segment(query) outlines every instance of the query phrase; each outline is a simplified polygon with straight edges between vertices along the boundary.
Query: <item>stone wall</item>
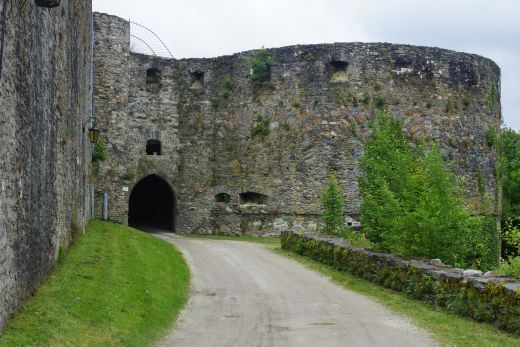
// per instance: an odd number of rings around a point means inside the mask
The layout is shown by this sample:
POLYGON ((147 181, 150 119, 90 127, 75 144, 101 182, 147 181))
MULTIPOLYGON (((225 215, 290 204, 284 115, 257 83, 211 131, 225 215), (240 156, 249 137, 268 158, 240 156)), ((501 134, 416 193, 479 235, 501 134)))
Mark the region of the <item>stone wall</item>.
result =
POLYGON ((251 69, 246 60, 255 58, 260 52, 252 51, 217 58, 169 60, 128 53, 126 45, 119 53, 119 42, 130 35, 127 21, 96 13, 95 21, 100 23, 95 46, 104 52, 96 52, 96 66, 111 65, 115 71, 98 70, 95 83, 108 87, 109 94, 95 100, 98 113, 112 113, 106 134, 111 153, 99 176, 100 192, 109 191, 110 219, 126 223, 131 187, 147 174, 159 173, 170 182, 178 200, 178 230, 183 232, 242 234, 271 234, 286 230, 314 230, 319 212, 319 195, 330 170, 335 170, 344 190, 348 222, 355 224, 360 212, 358 178, 360 174, 359 161, 363 154, 363 144, 370 135, 369 122, 377 116, 380 108, 387 108, 390 114, 403 120, 405 130, 412 142, 434 141, 439 143, 445 157, 457 174, 464 177, 468 190, 468 207, 477 212, 498 213, 485 208, 485 200, 498 202, 500 194, 496 191, 495 172, 496 153, 489 134, 499 131, 501 120, 500 97, 500 71, 496 64, 483 57, 441 49, 377 43, 347 43, 284 47, 271 50, 270 80, 258 87, 251 79, 251 69), (146 140, 159 137, 164 144, 165 154, 159 157, 147 156, 144 151, 146 140), (240 199, 240 193, 258 193, 266 197, 262 203, 240 199), (149 83, 146 70, 155 67, 160 73, 160 81, 149 83), (229 202, 217 202, 216 194, 229 194, 229 202), (114 108, 112 99, 129 99, 114 108))
POLYGON ((91 1, 70 0, 62 2, 61 6, 53 9, 45 9, 36 6, 33 1, 7 1, 6 20, 4 43, 3 70, 0 79, 0 331, 4 326, 7 319, 19 306, 25 298, 33 293, 41 282, 46 279, 57 260, 60 247, 67 247, 73 237, 83 232, 88 216, 89 199, 90 147, 88 140, 88 121, 90 113, 90 75, 91 1))
POLYGON ((314 234, 299 234, 288 232, 283 232, 281 240, 282 248, 300 255, 305 256, 333 267, 338 270, 349 272, 392 289, 406 293, 410 297, 424 301, 434 306, 469 317, 481 322, 487 322, 516 334, 520 334, 520 281, 491 272, 482 273, 478 270, 466 270, 443 265, 440 260, 404 259, 394 255, 375 252, 369 249, 353 248, 345 240, 328 237, 318 237, 314 234))

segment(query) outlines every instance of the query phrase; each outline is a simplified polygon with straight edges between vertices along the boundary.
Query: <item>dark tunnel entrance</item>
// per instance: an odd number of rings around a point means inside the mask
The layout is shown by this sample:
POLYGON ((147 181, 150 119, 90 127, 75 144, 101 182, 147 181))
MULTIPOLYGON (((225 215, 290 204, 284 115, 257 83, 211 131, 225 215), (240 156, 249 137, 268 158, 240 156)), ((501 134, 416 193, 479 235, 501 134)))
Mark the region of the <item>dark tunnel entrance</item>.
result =
POLYGON ((151 175, 144 178, 135 185, 130 196, 129 203, 128 225, 132 227, 147 231, 155 231, 159 230, 175 232, 175 203, 174 194, 171 188, 167 182, 158 176, 151 175))

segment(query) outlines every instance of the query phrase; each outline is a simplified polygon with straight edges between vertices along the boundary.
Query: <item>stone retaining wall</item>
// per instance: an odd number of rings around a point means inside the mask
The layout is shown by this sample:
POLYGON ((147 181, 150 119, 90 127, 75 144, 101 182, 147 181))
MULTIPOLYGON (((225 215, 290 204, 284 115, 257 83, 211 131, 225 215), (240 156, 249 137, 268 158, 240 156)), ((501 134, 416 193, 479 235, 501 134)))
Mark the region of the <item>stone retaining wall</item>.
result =
POLYGON ((403 292, 412 297, 477 320, 491 323, 503 329, 520 334, 520 282, 516 280, 489 272, 484 274, 480 271, 455 268, 442 265, 438 260, 428 261, 405 259, 389 254, 379 253, 366 249, 357 249, 350 247, 348 243, 343 240, 327 237, 319 237, 310 234, 306 235, 284 232, 281 241, 282 248, 334 267, 336 269, 349 272, 392 289, 403 292))

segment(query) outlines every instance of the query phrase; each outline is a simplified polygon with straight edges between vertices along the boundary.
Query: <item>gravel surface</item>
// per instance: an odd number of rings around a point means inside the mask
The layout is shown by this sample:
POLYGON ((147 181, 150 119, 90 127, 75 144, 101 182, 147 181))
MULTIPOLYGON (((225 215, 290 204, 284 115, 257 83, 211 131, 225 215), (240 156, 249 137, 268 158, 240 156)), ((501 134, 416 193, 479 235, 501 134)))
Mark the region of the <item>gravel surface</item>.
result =
POLYGON ((176 245, 183 253, 190 267, 192 276, 190 300, 172 331, 160 342, 159 346, 184 346, 188 347, 211 346, 241 347, 252 346, 265 347, 314 346, 433 346, 437 345, 426 332, 412 325, 407 319, 390 312, 382 306, 363 296, 339 287, 324 276, 308 269, 296 262, 272 252, 260 244, 238 241, 191 239, 163 233, 156 236, 176 245))

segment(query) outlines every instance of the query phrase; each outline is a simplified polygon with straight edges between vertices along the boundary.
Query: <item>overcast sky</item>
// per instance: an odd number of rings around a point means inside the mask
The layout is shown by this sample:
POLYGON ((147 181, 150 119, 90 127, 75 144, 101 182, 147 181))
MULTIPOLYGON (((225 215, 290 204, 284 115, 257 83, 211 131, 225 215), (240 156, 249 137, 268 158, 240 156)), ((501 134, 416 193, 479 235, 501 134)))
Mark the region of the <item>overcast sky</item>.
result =
POLYGON ((516 0, 359 0, 222 0, 218 1, 204 0, 173 1, 169 0, 93 0, 93 10, 119 16, 147 26, 160 36, 176 58, 195 57, 211 57, 254 49, 264 46, 268 48, 297 44, 348 42, 354 41, 403 43, 416 45, 433 46, 482 55, 494 60, 502 69, 502 100, 504 123, 520 131, 520 1, 516 0))

